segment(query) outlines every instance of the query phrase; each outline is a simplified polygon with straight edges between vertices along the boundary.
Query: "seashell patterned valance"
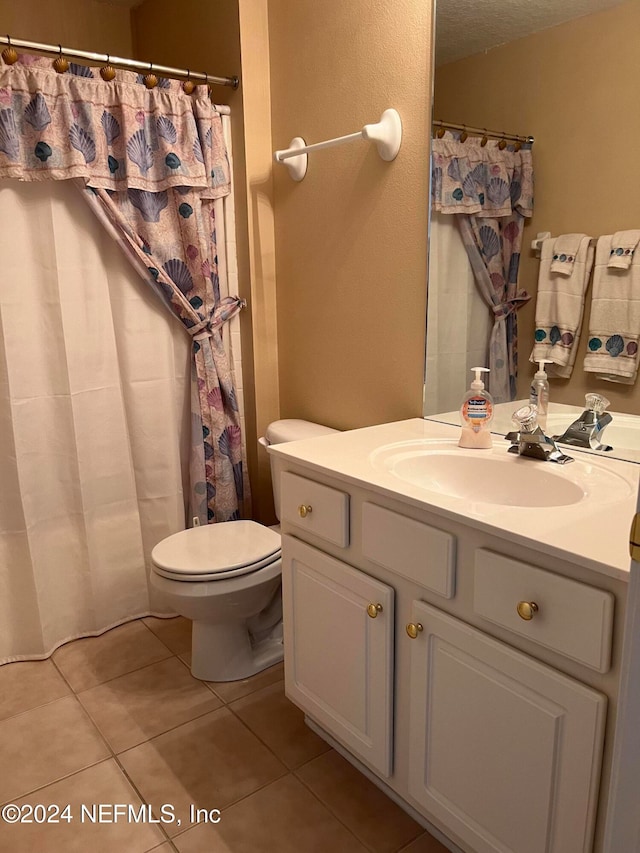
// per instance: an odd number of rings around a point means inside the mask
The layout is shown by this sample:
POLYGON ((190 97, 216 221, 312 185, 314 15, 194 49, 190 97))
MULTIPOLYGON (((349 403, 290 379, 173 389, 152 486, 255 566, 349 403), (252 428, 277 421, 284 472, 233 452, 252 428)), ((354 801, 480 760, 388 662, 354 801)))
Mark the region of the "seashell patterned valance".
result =
POLYGON ((161 78, 156 89, 147 89, 141 76, 133 72, 119 71, 117 81, 104 82, 96 69, 72 63, 63 75, 53 70, 50 60, 23 53, 16 64, 0 66, 0 178, 35 180, 82 178, 89 186, 114 191, 138 190, 161 192, 173 187, 188 187, 198 189, 202 198, 219 198, 230 192, 230 175, 220 116, 211 103, 206 86, 197 86, 192 96, 184 94, 180 81, 161 78))
POLYGON ((526 144, 517 152, 512 145, 500 150, 497 140, 490 141, 483 147, 479 138, 468 137, 465 142, 460 142, 457 135, 448 131, 442 139, 434 138, 432 142, 432 209, 445 214, 462 213, 483 217, 495 218, 509 216, 515 211, 528 218, 533 215, 533 170, 531 146, 526 144))

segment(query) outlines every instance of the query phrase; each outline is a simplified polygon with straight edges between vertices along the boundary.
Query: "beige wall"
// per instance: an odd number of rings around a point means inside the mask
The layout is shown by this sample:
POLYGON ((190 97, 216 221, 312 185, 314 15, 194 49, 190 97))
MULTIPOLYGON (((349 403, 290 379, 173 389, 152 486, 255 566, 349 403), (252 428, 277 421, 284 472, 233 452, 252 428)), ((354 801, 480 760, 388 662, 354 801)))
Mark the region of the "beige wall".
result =
POLYGON ((80 3, 74 0, 9 0, 0 0, 0 19, 2 23, 2 32, 19 39, 63 45, 70 48, 77 48, 95 52, 126 56, 131 56, 132 42, 129 10, 121 6, 113 6, 90 0, 80 3))
POLYGON ((285 148, 292 137, 301 136, 310 143, 353 132, 370 122, 377 121, 385 108, 396 107, 402 118, 405 132, 401 150, 393 164, 383 163, 374 147, 361 142, 311 154, 306 178, 299 184, 292 181, 283 165, 274 168, 281 415, 305 418, 343 429, 421 415, 424 355, 426 279, 431 8, 426 0, 323 0, 269 0, 273 148, 285 148))
MULTIPOLYGON (((640 25, 640 4, 635 0, 601 13, 590 15, 436 70, 435 118, 534 136, 535 213, 525 230, 520 285, 535 297, 519 313, 520 347, 519 396, 525 396, 534 367, 528 363, 533 341, 538 262, 527 247, 538 231, 549 231, 554 235, 581 231, 594 236, 640 227, 640 159, 636 153, 640 136, 640 111, 636 109, 640 59, 636 43, 640 25)), ((587 339, 590 294, 589 290, 580 348, 571 380, 552 380, 551 400, 581 405, 588 390, 598 390, 611 400, 613 409, 640 413, 640 388, 600 381, 582 371, 587 339)))

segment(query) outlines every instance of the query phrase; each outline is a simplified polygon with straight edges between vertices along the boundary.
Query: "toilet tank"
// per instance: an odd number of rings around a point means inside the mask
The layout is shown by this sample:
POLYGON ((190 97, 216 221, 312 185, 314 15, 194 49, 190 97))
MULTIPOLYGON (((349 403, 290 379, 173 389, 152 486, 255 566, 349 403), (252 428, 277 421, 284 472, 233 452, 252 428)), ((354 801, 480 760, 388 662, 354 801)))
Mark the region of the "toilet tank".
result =
MULTIPOLYGON (((259 439, 259 443, 264 447, 276 444, 321 436, 338 432, 338 430, 315 423, 299 419, 284 419, 271 422, 265 431, 265 436, 259 439)), ((280 521, 280 484, 279 480, 280 462, 272 454, 270 458, 272 483, 276 516, 280 521)))

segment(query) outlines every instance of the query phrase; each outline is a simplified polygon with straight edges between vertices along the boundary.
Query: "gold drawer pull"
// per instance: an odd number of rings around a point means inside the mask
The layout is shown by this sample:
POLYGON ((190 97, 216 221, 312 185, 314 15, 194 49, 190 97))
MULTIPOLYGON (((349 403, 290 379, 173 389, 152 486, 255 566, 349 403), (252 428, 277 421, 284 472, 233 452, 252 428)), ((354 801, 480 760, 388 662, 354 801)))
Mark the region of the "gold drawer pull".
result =
POLYGON ((406 631, 408 635, 411 639, 416 639, 419 633, 423 631, 423 625, 420 623, 409 623, 406 627, 406 631))
POLYGON ((539 609, 538 605, 534 602, 520 601, 517 605, 517 613, 524 621, 530 621, 538 611, 539 609))
POLYGON ((377 615, 383 611, 383 607, 380 603, 373 604, 375 603, 370 603, 367 607, 367 615, 373 619, 377 617, 377 615))
POLYGON ((299 505, 298 510, 300 517, 304 518, 312 512, 312 506, 310 505, 299 505))

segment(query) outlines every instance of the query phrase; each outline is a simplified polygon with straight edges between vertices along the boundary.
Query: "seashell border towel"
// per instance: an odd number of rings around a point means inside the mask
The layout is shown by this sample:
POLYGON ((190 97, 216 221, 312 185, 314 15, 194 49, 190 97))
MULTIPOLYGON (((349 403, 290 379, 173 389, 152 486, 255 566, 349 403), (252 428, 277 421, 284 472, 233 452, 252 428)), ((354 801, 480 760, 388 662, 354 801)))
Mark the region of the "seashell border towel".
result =
POLYGON ((610 266, 610 258, 613 245, 611 234, 598 238, 593 280, 592 305, 589 326, 589 334, 584 365, 585 372, 596 373, 600 378, 625 384, 633 384, 637 378, 640 331, 640 253, 636 251, 628 269, 610 266))

